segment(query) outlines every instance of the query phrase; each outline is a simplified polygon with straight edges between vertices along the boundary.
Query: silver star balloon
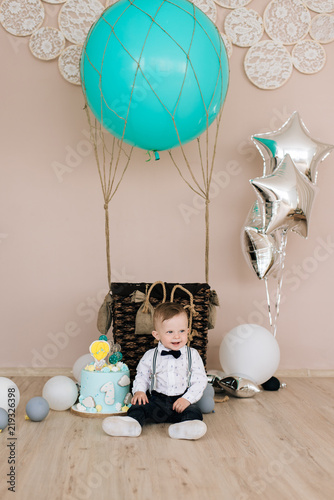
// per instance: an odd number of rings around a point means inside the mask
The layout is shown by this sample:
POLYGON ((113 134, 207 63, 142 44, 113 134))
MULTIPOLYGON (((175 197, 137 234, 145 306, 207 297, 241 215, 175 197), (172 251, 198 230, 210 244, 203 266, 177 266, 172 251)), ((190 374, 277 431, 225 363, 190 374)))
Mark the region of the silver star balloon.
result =
POLYGON ((334 145, 323 143, 311 137, 308 130, 296 110, 278 131, 252 135, 252 139, 260 153, 264 161, 264 175, 270 175, 282 160, 286 154, 289 154, 298 170, 303 174, 308 177, 311 182, 316 183, 318 164, 326 158, 334 148, 334 145))
POLYGON ((227 393, 239 398, 247 398, 252 397, 262 391, 256 384, 249 380, 242 377, 232 375, 219 380, 218 384, 219 384, 220 388, 224 389, 227 393))
POLYGON ((280 254, 279 245, 275 237, 275 233, 269 235, 258 232, 258 229, 247 227, 244 229, 243 242, 242 240, 244 254, 246 259, 256 274, 259 279, 267 278, 271 275, 277 278, 277 273, 280 268, 280 254))
POLYGON ((277 276, 277 272, 280 268, 280 233, 277 231, 272 234, 265 234, 264 227, 263 215, 257 200, 253 205, 249 213, 244 226, 241 240, 243 252, 246 260, 259 279, 267 278, 270 275, 277 276))
POLYGON ((306 238, 308 234, 308 226, 313 202, 317 187, 309 181, 307 177, 301 173, 296 167, 289 154, 287 154, 274 172, 270 175, 254 179, 250 181, 256 192, 263 209, 264 225, 264 231, 267 235, 278 229, 286 231, 291 229, 306 238))

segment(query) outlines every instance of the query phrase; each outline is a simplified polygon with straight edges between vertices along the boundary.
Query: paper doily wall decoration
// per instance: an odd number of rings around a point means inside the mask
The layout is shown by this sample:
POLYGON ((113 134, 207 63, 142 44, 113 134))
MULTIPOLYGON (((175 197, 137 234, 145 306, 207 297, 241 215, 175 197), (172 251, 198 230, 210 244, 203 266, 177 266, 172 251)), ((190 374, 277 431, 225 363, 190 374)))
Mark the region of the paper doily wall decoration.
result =
POLYGON ((262 89, 275 89, 281 87, 290 78, 293 67, 291 57, 288 51, 283 45, 271 40, 263 40, 252 46, 247 52, 244 62, 244 66, 245 72, 250 81, 256 86, 262 89))
POLYGON ((249 4, 252 0, 215 0, 216 3, 221 6, 226 8, 233 9, 241 7, 243 7, 249 4))
POLYGON ((325 64, 326 60, 326 53, 323 47, 318 43, 312 40, 303 40, 295 45, 292 51, 292 59, 294 67, 299 71, 306 74, 313 74, 318 72, 322 69, 325 64))
POLYGON ((81 85, 80 68, 80 61, 83 45, 70 45, 62 52, 58 60, 58 64, 59 70, 62 76, 69 82, 76 85, 81 85))
POLYGON ((312 19, 310 31, 310 36, 316 41, 322 43, 328 43, 334 41, 334 16, 327 14, 319 14, 312 19))
POLYGON ((215 22, 217 17, 217 10, 215 2, 212 0, 192 0, 190 1, 210 18, 212 22, 215 22))
POLYGON ((228 58, 230 58, 232 54, 233 48, 232 42, 230 38, 224 33, 220 32, 226 50, 228 58))
POLYGON ((58 19, 59 27, 67 40, 75 44, 83 44, 91 26, 98 18, 102 13, 105 7, 97 0, 68 0, 60 10, 58 19))
POLYGON ((44 1, 45 3, 54 4, 61 4, 66 2, 66 0, 41 0, 44 1))
MULTIPOLYGON (((318 44, 334 42, 334 13, 334 0, 263 0, 265 10, 262 18, 259 12, 259 6, 256 10, 245 8, 253 0, 189 0, 205 13, 218 27, 229 58, 232 56, 233 44, 240 47, 255 47, 254 51, 248 51, 245 58, 244 69, 249 80, 260 89, 275 89, 283 85, 289 78, 293 67, 305 74, 314 74, 324 67, 326 60, 325 48, 318 44), (219 10, 225 9, 224 31, 216 22, 219 10), (269 44, 263 37, 264 31, 277 44, 269 44), (290 55, 281 45, 295 45, 290 55)), ((30 36, 29 47, 32 54, 40 60, 47 61, 60 57, 59 70, 64 79, 76 85, 80 85, 79 59, 78 54, 92 25, 105 9, 115 4, 118 0, 0 0, 0 23, 12 36, 30 36), (58 18, 58 28, 42 27, 43 21, 49 15, 58 18), (74 45, 66 48, 66 42, 74 45)))
POLYGON ((45 14, 44 8, 40 0, 4 0, 0 7, 0 22, 5 29, 11 34, 17 36, 26 36, 30 35, 41 26, 44 20, 45 14))
POLYGON ((272 40, 288 45, 293 44, 304 38, 307 34, 310 26, 311 16, 309 11, 305 5, 301 0, 272 0, 267 6, 264 13, 264 19, 265 31, 272 40))
POLYGON ((334 11, 334 0, 304 0, 304 2, 308 8, 315 12, 320 13, 329 13, 334 11))
POLYGON ((248 47, 253 45, 261 39, 264 31, 262 18, 255 10, 243 8, 238 8, 227 15, 225 19, 224 26, 225 31, 235 45, 242 47, 248 47))
POLYGON ((37 58, 43 60, 50 60, 54 59, 59 56, 65 47, 65 38, 63 34, 58 29, 51 27, 42 27, 33 34, 30 38, 29 43, 29 47, 33 55, 37 58))

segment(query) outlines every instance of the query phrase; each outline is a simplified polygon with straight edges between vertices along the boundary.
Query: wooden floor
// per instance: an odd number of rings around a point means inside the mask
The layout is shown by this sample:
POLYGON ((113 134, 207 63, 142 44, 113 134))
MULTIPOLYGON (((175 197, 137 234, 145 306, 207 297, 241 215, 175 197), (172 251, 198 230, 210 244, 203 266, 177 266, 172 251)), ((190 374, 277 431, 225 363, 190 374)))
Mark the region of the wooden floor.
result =
POLYGON ((16 416, 15 441, 10 437, 7 428, 0 435, 1 448, 0 465, 0 498, 20 500, 91 500, 168 500, 251 500, 255 499, 276 500, 333 500, 334 493, 334 378, 286 378, 287 387, 276 392, 263 392, 250 399, 231 398, 226 403, 216 403, 215 412, 204 416, 209 432, 199 441, 178 441, 168 437, 167 424, 147 425, 139 438, 113 438, 102 432, 101 419, 77 417, 68 411, 63 412, 51 411, 43 422, 38 423, 24 420, 25 406, 30 398, 41 394, 46 377, 11 377, 20 388, 21 399, 16 416), (11 440, 15 445, 15 494, 7 490, 10 467, 8 460, 11 440))

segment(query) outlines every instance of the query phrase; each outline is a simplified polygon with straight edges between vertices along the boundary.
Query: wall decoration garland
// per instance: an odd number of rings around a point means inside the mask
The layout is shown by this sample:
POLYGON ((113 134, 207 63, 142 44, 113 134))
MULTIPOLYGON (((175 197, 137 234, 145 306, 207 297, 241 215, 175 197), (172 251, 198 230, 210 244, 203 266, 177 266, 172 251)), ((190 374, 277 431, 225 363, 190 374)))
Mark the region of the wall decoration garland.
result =
POLYGON ((238 8, 227 15, 225 19, 224 26, 225 31, 235 45, 242 47, 248 47, 259 41, 261 39, 264 30, 262 18, 255 10, 243 8, 238 8))
POLYGON ((30 35, 40 27, 44 21, 45 13, 44 8, 40 0, 31 0, 27 3, 26 0, 4 0, 1 5, 0 17, 0 21, 4 28, 11 34, 17 36, 26 36, 30 35))
POLYGON ((272 40, 262 40, 250 48, 247 53, 244 62, 244 68, 247 76, 251 82, 259 88, 268 90, 269 89, 275 89, 281 87, 291 76, 293 67, 291 57, 289 52, 283 45, 272 40))
POLYGON ((323 47, 318 43, 312 40, 303 40, 295 45, 292 51, 292 61, 295 68, 299 71, 306 74, 311 74, 316 73, 322 69, 325 64, 326 60, 326 53, 323 47))
POLYGON ((320 43, 331 43, 334 39, 334 16, 327 14, 319 14, 312 19, 310 30, 310 34, 312 38, 320 43))
MULTIPOLYGON (((242 48, 249 48, 245 55, 244 64, 245 73, 251 83, 262 90, 272 90, 277 89, 286 83, 292 75, 294 69, 306 75, 317 73, 324 68, 326 61, 326 51, 322 44, 334 42, 334 0, 272 0, 264 2, 263 11, 259 12, 248 7, 253 0, 190 0, 208 16, 217 26, 221 34, 229 57, 231 57, 233 45, 242 48), (271 60, 278 56, 276 65, 271 60)), ((91 26, 106 9, 118 0, 28 0, 3 0, 0 5, 0 22, 6 31, 12 35, 22 37, 32 36, 28 46, 32 54, 37 58, 44 61, 50 61, 59 57, 58 68, 65 80, 75 85, 80 85, 79 66, 80 50, 91 26), (42 26, 48 14, 48 9, 58 9, 58 28, 42 26), (67 40, 64 46, 63 37, 67 40)))
POLYGON ((61 31, 55 28, 47 27, 42 27, 33 33, 29 41, 29 47, 33 55, 37 58, 43 60, 51 60, 57 58, 64 50, 66 41, 64 36, 61 31))
POLYGON ((309 11, 305 5, 301 0, 272 0, 267 6, 264 13, 264 17, 265 31, 272 40, 285 45, 290 45, 295 43, 304 38, 307 34, 310 26, 311 16, 309 11))

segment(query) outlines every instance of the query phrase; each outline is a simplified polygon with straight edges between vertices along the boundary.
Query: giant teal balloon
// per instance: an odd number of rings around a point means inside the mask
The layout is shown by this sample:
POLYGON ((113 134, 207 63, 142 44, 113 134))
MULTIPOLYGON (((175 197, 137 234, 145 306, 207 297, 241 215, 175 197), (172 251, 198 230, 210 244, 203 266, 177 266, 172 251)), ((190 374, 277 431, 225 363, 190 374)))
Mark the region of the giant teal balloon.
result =
POLYGON ((224 44, 217 28, 203 12, 187 0, 120 0, 105 10, 91 28, 85 41, 81 61, 81 78, 83 91, 90 109, 105 128, 115 136, 136 147, 151 150, 166 150, 188 142, 202 134, 217 116, 225 100, 229 79, 228 60, 224 44))

